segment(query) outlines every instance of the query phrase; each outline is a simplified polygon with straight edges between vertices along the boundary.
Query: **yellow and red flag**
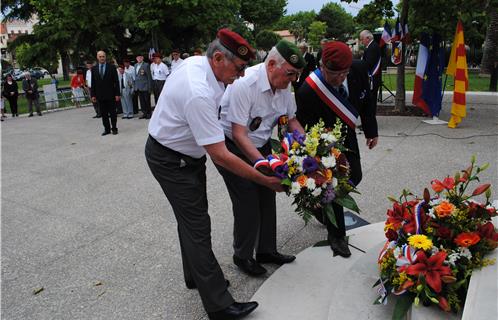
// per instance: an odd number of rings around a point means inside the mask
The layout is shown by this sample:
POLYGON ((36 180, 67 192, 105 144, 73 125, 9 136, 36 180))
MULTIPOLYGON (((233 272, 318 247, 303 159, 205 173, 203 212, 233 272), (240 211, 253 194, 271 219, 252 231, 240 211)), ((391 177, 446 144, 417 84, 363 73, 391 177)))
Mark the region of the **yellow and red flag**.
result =
POLYGON ((463 27, 460 19, 457 24, 457 27, 453 43, 450 57, 446 72, 446 74, 454 77, 454 89, 453 100, 451 110, 451 117, 448 123, 448 127, 455 128, 462 120, 466 115, 466 92, 468 88, 468 75, 463 27))

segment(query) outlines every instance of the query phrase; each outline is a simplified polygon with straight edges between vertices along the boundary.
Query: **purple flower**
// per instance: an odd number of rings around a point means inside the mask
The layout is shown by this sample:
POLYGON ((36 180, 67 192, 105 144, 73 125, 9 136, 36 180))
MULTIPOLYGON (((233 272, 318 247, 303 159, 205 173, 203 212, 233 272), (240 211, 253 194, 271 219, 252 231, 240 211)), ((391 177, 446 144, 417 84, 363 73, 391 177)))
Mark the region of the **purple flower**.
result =
POLYGON ((323 196, 321 201, 324 205, 325 204, 332 202, 335 198, 335 193, 332 185, 330 184, 326 186, 328 187, 327 188, 323 194, 323 196))
POLYGON ((287 164, 285 162, 284 164, 276 167, 274 172, 276 176, 282 179, 286 178, 288 175, 288 173, 289 169, 287 164))
POLYGON ((303 145, 305 140, 305 135, 300 134, 297 130, 294 130, 293 133, 293 139, 299 143, 301 145, 303 145))
POLYGON ((308 156, 303 160, 303 169, 304 173, 310 173, 315 171, 318 170, 318 164, 316 160, 312 157, 308 156))

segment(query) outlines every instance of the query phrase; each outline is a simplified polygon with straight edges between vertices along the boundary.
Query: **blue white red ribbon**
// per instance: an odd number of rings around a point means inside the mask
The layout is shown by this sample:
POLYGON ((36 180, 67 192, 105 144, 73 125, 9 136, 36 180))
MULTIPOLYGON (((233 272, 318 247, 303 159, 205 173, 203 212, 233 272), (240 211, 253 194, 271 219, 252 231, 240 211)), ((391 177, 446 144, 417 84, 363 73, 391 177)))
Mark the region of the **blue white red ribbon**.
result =
POLYGON ((416 234, 420 234, 422 233, 421 226, 421 214, 422 207, 425 203, 425 200, 423 200, 417 204, 415 208, 415 216, 416 230, 416 234))

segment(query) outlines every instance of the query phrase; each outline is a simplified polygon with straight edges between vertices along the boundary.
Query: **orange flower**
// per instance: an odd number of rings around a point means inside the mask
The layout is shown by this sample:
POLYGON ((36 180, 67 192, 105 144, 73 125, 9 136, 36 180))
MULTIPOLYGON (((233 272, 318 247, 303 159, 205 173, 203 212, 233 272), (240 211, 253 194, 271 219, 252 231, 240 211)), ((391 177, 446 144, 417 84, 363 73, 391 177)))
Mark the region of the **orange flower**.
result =
POLYGON ((333 175, 333 174, 332 170, 328 169, 325 171, 325 175, 327 182, 328 182, 332 181, 333 175))
POLYGON ((446 201, 442 201, 439 205, 435 207, 435 209, 436 213, 439 218, 444 218, 450 216, 453 211, 454 209, 455 211, 455 206, 452 204, 446 201))
POLYGON ((469 247, 478 243, 481 239, 478 233, 473 232, 469 232, 467 233, 462 233, 455 237, 454 242, 458 245, 462 247, 469 247))
POLYGON ((445 189, 449 190, 454 188, 455 184, 455 182, 454 178, 448 177, 441 182, 441 181, 436 179, 432 181, 431 182, 431 186, 433 190, 437 193, 439 193, 443 191, 445 189))
POLYGON ((297 177, 296 181, 298 182, 301 187, 302 187, 306 186, 307 178, 307 176, 306 175, 302 175, 298 177, 297 177))
POLYGON ((333 154, 337 160, 337 157, 338 159, 341 153, 341 151, 340 150, 336 148, 332 148, 331 150, 331 154, 333 154))

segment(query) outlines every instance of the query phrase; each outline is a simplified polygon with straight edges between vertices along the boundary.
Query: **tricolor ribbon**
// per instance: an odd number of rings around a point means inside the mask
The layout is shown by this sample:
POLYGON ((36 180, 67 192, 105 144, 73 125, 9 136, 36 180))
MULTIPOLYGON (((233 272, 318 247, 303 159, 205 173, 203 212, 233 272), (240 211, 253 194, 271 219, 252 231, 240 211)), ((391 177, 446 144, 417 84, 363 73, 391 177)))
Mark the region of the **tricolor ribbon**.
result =
POLYGON ((422 233, 421 226, 421 214, 422 207, 425 203, 425 200, 423 200, 417 204, 415 208, 415 216, 416 230, 416 234, 420 234, 422 233))
POLYGON ((270 168, 269 161, 265 159, 261 158, 261 159, 256 160, 253 166, 257 170, 263 167, 265 167, 270 168))
POLYGON ((274 155, 270 155, 267 157, 269 164, 270 168, 274 171, 276 171, 276 168, 279 166, 283 165, 283 162, 277 157, 279 156, 274 155))

